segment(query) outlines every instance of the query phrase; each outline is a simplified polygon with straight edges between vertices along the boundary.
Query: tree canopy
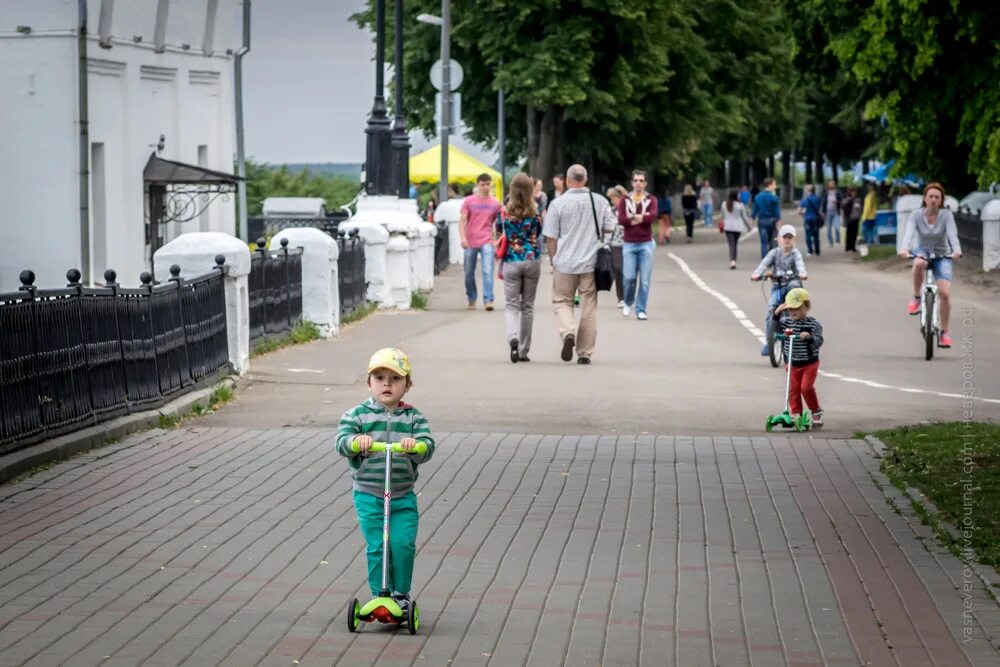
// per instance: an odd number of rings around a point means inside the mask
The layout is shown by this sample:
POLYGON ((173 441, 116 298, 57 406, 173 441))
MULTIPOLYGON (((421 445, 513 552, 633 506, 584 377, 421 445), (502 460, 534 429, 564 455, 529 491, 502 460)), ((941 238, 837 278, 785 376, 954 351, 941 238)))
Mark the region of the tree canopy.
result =
MULTIPOLYGON (((678 175, 711 172, 727 160, 745 161, 794 151, 820 163, 853 161, 861 157, 896 158, 899 169, 963 186, 1000 179, 1000 41, 986 30, 1000 19, 1000 6, 986 0, 906 0, 771 2, 764 0, 469 0, 452 3, 452 57, 463 64, 462 113, 470 141, 494 145, 497 137, 497 90, 506 91, 506 157, 525 158, 529 172, 545 178, 577 160, 596 173, 618 176, 635 167, 678 175)), ((408 0, 404 6, 404 99, 409 127, 434 135, 434 92, 427 73, 439 54, 439 29, 415 21, 418 14, 439 12, 440 0, 408 0)), ((354 19, 359 25, 374 30, 373 0, 354 19)), ((392 11, 387 11, 387 63, 392 57, 392 11)))

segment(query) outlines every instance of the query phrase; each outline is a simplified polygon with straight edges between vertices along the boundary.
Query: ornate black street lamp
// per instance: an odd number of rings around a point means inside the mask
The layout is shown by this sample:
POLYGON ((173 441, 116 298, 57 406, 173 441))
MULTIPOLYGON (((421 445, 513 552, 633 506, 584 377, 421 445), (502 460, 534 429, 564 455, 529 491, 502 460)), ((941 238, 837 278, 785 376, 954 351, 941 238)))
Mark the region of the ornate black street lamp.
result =
POLYGON ((366 169, 365 190, 368 195, 392 195, 395 189, 392 183, 391 141, 392 135, 384 98, 385 4, 385 0, 376 0, 376 88, 373 108, 365 131, 367 136, 365 169, 366 169))
POLYGON ((394 116, 391 141, 394 190, 400 199, 408 198, 409 194, 408 162, 410 145, 408 139, 403 99, 403 0, 394 0, 395 55, 394 60, 395 87, 394 116))

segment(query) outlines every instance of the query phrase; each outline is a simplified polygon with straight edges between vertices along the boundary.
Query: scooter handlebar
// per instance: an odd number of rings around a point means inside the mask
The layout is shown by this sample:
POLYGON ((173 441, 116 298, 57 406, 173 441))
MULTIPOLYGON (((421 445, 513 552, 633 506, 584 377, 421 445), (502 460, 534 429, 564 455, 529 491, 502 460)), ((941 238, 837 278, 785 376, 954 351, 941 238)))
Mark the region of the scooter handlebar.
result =
MULTIPOLYGON (((394 453, 414 454, 421 455, 426 454, 427 450, 427 444, 419 440, 413 449, 408 451, 403 449, 402 445, 398 443, 373 442, 368 451, 370 452, 377 453, 386 451, 387 447, 394 453)), ((360 447, 356 441, 352 443, 351 448, 354 453, 360 452, 360 447)))

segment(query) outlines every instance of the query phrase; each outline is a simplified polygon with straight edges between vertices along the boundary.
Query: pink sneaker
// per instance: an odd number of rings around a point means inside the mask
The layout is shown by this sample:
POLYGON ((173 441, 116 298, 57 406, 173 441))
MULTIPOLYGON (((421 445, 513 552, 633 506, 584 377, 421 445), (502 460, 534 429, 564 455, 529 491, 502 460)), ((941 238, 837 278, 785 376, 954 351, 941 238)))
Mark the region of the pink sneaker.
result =
POLYGON ((938 346, 942 348, 950 348, 952 345, 952 339, 949 333, 945 331, 941 331, 939 339, 938 346))
POLYGON ((920 311, 921 307, 921 303, 919 297, 913 297, 908 301, 907 311, 909 315, 917 315, 920 311))

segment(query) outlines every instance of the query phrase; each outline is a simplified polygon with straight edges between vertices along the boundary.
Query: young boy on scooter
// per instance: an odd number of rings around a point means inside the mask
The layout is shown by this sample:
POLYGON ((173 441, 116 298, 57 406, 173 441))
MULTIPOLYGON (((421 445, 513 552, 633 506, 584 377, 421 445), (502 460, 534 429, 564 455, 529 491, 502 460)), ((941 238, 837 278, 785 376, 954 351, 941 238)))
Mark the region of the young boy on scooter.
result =
POLYGON ((426 417, 416 408, 400 400, 412 386, 412 369, 408 358, 400 349, 384 348, 375 352, 369 361, 367 382, 371 397, 345 413, 340 420, 336 444, 338 453, 346 458, 353 471, 353 496, 359 524, 367 545, 368 580, 373 596, 378 595, 381 588, 383 533, 383 501, 385 478, 385 453, 368 452, 374 442, 399 443, 406 452, 414 451, 418 441, 426 443, 426 454, 410 453, 392 458, 391 501, 391 527, 389 541, 389 582, 393 596, 405 613, 409 603, 419 515, 413 486, 418 476, 417 467, 431 458, 436 447, 426 417), (357 443, 359 451, 353 452, 352 443, 357 443))
POLYGON ((788 335, 796 335, 796 340, 792 347, 791 370, 789 389, 789 411, 794 421, 802 414, 803 400, 812 413, 812 427, 817 429, 823 427, 823 411, 820 406, 815 388, 815 384, 819 368, 819 349, 824 343, 823 328, 819 321, 808 314, 811 308, 810 294, 803 288, 796 288, 789 291, 784 301, 775 311, 775 317, 779 318, 778 329, 788 335))
MULTIPOLYGON (((751 276, 751 281, 757 281, 762 279, 765 273, 769 268, 774 280, 771 291, 768 315, 765 319, 765 333, 771 327, 770 311, 781 303, 792 286, 790 281, 807 279, 806 267, 801 253, 795 246, 796 230, 792 225, 786 224, 779 229, 779 244, 777 248, 773 248, 767 253, 751 276)), ((770 351, 766 342, 761 352, 761 356, 768 356, 770 351)))

